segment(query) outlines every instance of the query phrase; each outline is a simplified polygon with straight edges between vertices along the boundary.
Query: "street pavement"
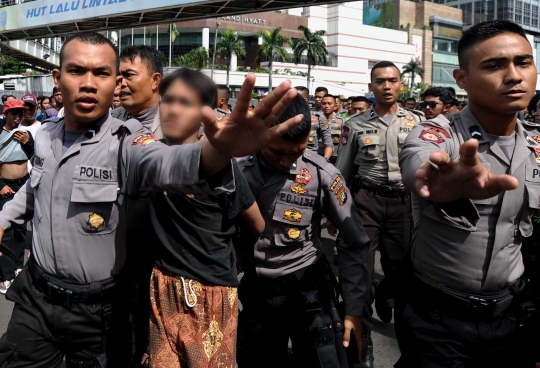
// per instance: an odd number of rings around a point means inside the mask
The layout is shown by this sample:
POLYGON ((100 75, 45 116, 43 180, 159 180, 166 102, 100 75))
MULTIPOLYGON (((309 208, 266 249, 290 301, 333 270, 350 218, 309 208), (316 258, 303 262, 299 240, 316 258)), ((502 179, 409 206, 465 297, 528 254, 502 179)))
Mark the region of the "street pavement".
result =
MULTIPOLYGON (((395 335, 393 321, 388 324, 383 324, 376 316, 372 338, 374 343, 375 365, 376 368, 391 368, 397 361, 400 355, 395 335)), ((13 308, 13 303, 6 300, 4 296, 0 294, 0 335, 6 331, 13 308)), ((334 243, 334 238, 330 237, 325 229, 322 233, 323 239, 323 245, 330 262, 333 260, 332 251, 334 243)), ((376 266, 376 275, 380 278, 383 273, 380 264, 380 260, 379 253, 377 253, 376 266)), ((29 230, 27 238, 27 248, 28 250, 31 237, 31 233, 29 230)))

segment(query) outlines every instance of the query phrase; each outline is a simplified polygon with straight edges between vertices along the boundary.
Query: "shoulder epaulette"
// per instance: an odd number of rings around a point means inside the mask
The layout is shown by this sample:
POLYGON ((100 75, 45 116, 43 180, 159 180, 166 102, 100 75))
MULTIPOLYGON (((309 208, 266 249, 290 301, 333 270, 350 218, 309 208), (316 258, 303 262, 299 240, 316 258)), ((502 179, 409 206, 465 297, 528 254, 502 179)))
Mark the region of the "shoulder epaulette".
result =
POLYGON ((308 150, 307 149, 303 156, 307 161, 309 161, 325 171, 330 172, 332 171, 331 168, 335 169, 333 165, 328 162, 324 157, 319 155, 318 153, 308 150))
POLYGON ((414 114, 421 117, 425 117, 425 115, 422 111, 411 109, 404 108, 405 110, 414 114))

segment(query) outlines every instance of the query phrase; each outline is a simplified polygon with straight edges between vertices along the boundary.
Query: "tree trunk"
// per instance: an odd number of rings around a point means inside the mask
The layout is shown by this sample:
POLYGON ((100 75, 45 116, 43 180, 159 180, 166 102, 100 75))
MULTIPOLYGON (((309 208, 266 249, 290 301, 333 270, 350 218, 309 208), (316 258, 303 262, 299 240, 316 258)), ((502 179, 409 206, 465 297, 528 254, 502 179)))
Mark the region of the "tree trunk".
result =
POLYGON ((229 89, 229 79, 230 63, 230 59, 227 59, 227 66, 226 73, 227 71, 226 80, 226 84, 229 89))
MULTIPOLYGON (((310 89, 311 69, 311 65, 309 61, 308 62, 308 68, 307 83, 307 87, 309 91, 310 89)), ((310 92, 311 94, 311 91, 310 92)))
POLYGON ((413 93, 414 93, 413 89, 414 85, 415 74, 414 69, 411 74, 411 84, 410 97, 413 97, 413 93))
POLYGON ((272 76, 272 71, 273 59, 271 55, 268 66, 269 70, 269 83, 268 92, 270 93, 272 90, 272 81, 273 83, 272 76))

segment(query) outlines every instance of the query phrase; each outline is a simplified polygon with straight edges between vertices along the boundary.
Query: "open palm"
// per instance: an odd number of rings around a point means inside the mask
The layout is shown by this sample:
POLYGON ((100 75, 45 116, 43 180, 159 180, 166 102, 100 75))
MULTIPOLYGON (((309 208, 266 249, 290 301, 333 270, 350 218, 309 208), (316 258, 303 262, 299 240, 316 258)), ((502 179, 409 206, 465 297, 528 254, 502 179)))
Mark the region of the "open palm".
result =
POLYGON ((272 140, 280 137, 302 120, 300 115, 290 119, 274 127, 272 125, 291 103, 297 94, 296 90, 290 88, 290 82, 283 82, 268 95, 253 111, 249 111, 252 93, 256 78, 254 74, 250 74, 246 78, 238 96, 238 101, 232 114, 226 117, 216 117, 212 109, 206 106, 203 111, 203 115, 206 137, 218 151, 225 152, 234 157, 244 157, 252 154, 269 144, 272 140))
POLYGON ((451 160, 447 153, 441 151, 433 153, 430 157, 430 162, 423 162, 416 173, 416 190, 420 196, 435 202, 450 202, 460 198, 475 199, 485 199, 490 198, 506 190, 511 190, 517 188, 519 183, 516 178, 508 175, 499 175, 491 173, 480 161, 478 157, 478 140, 471 139, 463 144, 460 148, 460 159, 456 161, 451 160))

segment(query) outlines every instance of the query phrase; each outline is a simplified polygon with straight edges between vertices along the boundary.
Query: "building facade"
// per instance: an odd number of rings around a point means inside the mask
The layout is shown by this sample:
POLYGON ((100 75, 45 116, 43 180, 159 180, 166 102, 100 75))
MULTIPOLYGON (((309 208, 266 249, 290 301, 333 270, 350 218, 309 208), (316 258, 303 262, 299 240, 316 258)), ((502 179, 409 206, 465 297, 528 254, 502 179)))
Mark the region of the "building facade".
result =
MULTIPOLYGON (((303 37, 303 33, 297 30, 299 25, 308 26, 312 31, 323 30, 327 33, 324 37, 330 55, 325 62, 312 68, 310 84, 311 89, 320 86, 326 86, 332 94, 358 95, 367 93, 370 73, 373 65, 382 60, 392 61, 400 68, 418 55, 424 52, 424 43, 412 40, 406 30, 378 28, 363 24, 364 10, 362 1, 330 5, 326 5, 285 10, 281 12, 256 13, 244 15, 221 17, 217 29, 216 18, 176 23, 177 32, 169 25, 118 30, 112 38, 117 38, 120 49, 133 44, 145 44, 158 48, 167 65, 174 66, 177 57, 203 45, 212 54, 216 31, 220 32, 231 27, 243 37, 246 47, 246 56, 241 58, 234 57, 231 61, 231 75, 230 84, 234 94, 238 90, 248 70, 255 70, 259 65, 256 59, 261 43, 258 32, 282 26, 282 34, 294 40, 303 37)), ((289 79, 293 84, 306 86, 308 65, 305 56, 297 61, 289 47, 290 63, 277 59, 273 61, 274 82, 289 79)), ((259 93, 264 93, 268 87, 268 78, 261 74, 258 79, 256 88, 259 93)), ((215 74, 216 83, 224 83, 222 77, 225 60, 217 58, 218 69, 215 74)), ((266 67, 268 63, 263 61, 260 66, 266 67)))

